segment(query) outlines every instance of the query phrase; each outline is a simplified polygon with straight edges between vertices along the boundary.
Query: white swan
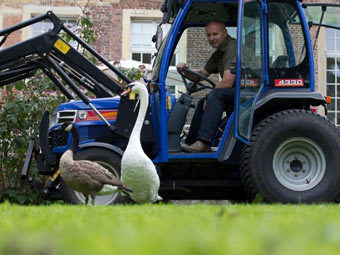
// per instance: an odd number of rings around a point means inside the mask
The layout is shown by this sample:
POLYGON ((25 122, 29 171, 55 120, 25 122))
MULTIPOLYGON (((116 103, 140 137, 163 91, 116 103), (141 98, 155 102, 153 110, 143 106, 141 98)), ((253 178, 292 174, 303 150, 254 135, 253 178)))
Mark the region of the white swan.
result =
POLYGON ((74 153, 77 148, 79 141, 79 135, 77 130, 73 123, 64 123, 57 129, 72 133, 72 143, 69 149, 61 156, 59 165, 60 169, 60 174, 66 184, 76 191, 83 193, 86 199, 85 204, 88 204, 89 195, 92 199, 90 203, 95 204, 95 196, 100 195, 105 195, 123 191, 128 192, 126 191, 132 192, 132 190, 123 186, 122 182, 110 172, 99 164, 98 163, 86 160, 74 160, 73 157, 74 153))
POLYGON ((138 82, 134 82, 126 86, 121 96, 127 95, 130 91, 139 95, 140 107, 134 128, 131 133, 127 147, 123 155, 121 163, 121 179, 123 184, 133 190, 133 193, 129 193, 131 199, 138 203, 154 202, 162 199, 158 194, 160 182, 155 166, 148 156, 144 152, 141 145, 140 136, 148 105, 149 95, 147 90, 144 84, 138 82))

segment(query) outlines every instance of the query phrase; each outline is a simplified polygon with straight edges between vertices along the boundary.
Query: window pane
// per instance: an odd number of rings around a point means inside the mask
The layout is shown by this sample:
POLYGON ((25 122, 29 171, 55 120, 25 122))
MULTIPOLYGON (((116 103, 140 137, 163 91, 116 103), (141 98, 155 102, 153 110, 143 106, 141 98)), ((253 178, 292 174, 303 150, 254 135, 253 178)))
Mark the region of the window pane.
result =
MULTIPOLYGON (((250 78, 255 78, 259 80, 258 86, 253 88, 252 92, 254 93, 251 97, 255 97, 256 92, 258 92, 261 86, 263 71, 261 58, 262 36, 262 8, 258 1, 245 1, 244 7, 243 20, 241 30, 242 37, 241 40, 242 48, 241 61, 242 65, 253 72, 247 70, 244 75, 250 78)), ((240 135, 249 140, 252 124, 252 115, 251 111, 252 103, 243 104, 246 100, 252 102, 254 101, 249 96, 249 92, 246 87, 240 87, 239 100, 241 102, 238 106, 239 111, 238 124, 239 124, 238 129, 240 135)))
POLYGON ((327 96, 329 96, 334 97, 335 95, 335 86, 333 85, 327 85, 327 96))
POLYGON ((334 71, 327 71, 327 83, 335 83, 335 76, 334 71))
POLYGON ((235 27, 228 27, 227 30, 229 35, 233 38, 237 38, 237 28, 235 27))
POLYGON ((144 23, 143 26, 143 31, 146 32, 150 33, 154 31, 155 29, 154 30, 155 26, 150 22, 146 23, 144 23))
POLYGON ((336 96, 339 97, 340 97, 340 86, 336 86, 336 94, 337 92, 336 96))
POLYGON ((141 61, 141 54, 139 53, 132 53, 132 60, 141 61))
POLYGON ((327 69, 331 69, 331 70, 335 69, 335 59, 333 58, 327 58, 327 69))
POLYGON ((142 25, 141 23, 133 22, 131 24, 131 32, 134 33, 140 33, 138 32, 142 31, 142 25))
MULTIPOLYGON (((338 71, 336 72, 337 80, 338 85, 340 82, 340 71, 338 71)), ((340 94, 337 95, 340 96, 340 94)))
MULTIPOLYGON (((48 20, 44 20, 44 21, 39 22, 32 25, 32 31, 31 29, 32 36, 36 36, 41 34, 53 28, 53 26, 52 22, 48 20)), ((76 19, 67 19, 62 18, 62 20, 65 26, 73 32, 75 33, 77 29, 76 20, 76 19)), ((78 44, 76 41, 72 40, 69 42, 68 42, 72 47, 76 47, 78 44)))
POLYGON ((337 39, 336 42, 336 50, 339 51, 340 51, 340 39, 337 39))
POLYGON ((77 27, 76 20, 66 20, 68 21, 64 21, 64 26, 66 27, 73 32, 76 33, 77 27))
POLYGON ((144 53, 143 56, 143 61, 142 62, 146 64, 151 64, 151 54, 149 53, 144 53))
POLYGON ((339 125, 340 123, 340 114, 337 114, 337 121, 336 125, 339 125))
MULTIPOLYGON (((159 22, 147 20, 133 20, 132 22, 131 20, 130 41, 130 51, 133 52, 139 52, 141 53, 146 52, 150 54, 157 51, 155 50, 154 44, 151 39, 152 37, 155 33, 157 26, 159 22)), ((148 57, 147 55, 145 60, 143 60, 143 56, 140 56, 141 60, 139 60, 145 63, 151 63, 149 56, 148 57)))
POLYGON ((334 123, 335 115, 335 113, 328 113, 327 118, 334 123))
POLYGON ((167 85, 167 92, 172 93, 170 94, 175 94, 176 88, 176 86, 169 85, 168 87, 167 85))
POLYGON ((333 39, 329 40, 331 39, 327 39, 326 42, 326 49, 330 51, 334 51, 335 49, 335 41, 333 39))
POLYGON ((329 38, 334 38, 335 36, 335 30, 334 29, 326 28, 326 37, 329 38))
POLYGON ((39 22, 32 25, 32 35, 34 36, 40 34, 42 30, 42 22, 39 22))
POLYGON ((281 28, 278 25, 274 24, 270 24, 269 27, 269 50, 270 66, 276 68, 282 68, 287 67, 288 59, 286 46, 281 28))
POLYGON ((285 56, 285 59, 289 59, 289 63, 290 67, 298 66, 304 59, 306 55, 304 33, 301 26, 301 21, 298 14, 294 18, 294 23, 291 22, 291 18, 296 11, 295 7, 286 1, 273 1, 273 4, 269 0, 268 7, 268 17, 269 27, 268 31, 269 35, 269 51, 275 50, 275 54, 269 53, 273 60, 270 67, 283 68, 287 66, 288 61, 283 61, 285 56), (287 26, 282 26, 279 24, 286 24, 287 26), (288 49, 285 47, 289 45, 288 49))
POLYGON ((176 55, 175 53, 172 57, 170 62, 170 66, 176 66, 176 55))
POLYGON ((335 109, 335 102, 336 101, 332 100, 332 103, 328 105, 327 104, 327 109, 330 111, 334 111, 335 109))

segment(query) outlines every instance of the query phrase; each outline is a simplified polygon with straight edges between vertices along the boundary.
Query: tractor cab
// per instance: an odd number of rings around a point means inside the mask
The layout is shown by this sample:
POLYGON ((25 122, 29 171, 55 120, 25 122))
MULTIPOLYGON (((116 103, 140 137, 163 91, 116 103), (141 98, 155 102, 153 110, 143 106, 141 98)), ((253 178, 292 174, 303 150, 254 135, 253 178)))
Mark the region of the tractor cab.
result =
POLYGON ((161 135, 154 137, 159 152, 155 162, 164 162, 171 160, 202 159, 206 158, 226 161, 231 155, 236 143, 249 144, 251 134, 253 127, 270 114, 294 107, 305 109, 315 106, 324 104, 324 96, 315 90, 314 67, 313 52, 308 24, 305 19, 303 5, 298 1, 202 1, 189 0, 185 1, 166 1, 162 8, 164 14, 162 23, 169 23, 173 25, 162 41, 162 33, 160 28, 155 36, 158 52, 154 64, 151 83, 154 90, 151 96, 158 95, 159 103, 153 105, 156 115, 159 119, 155 120, 155 131, 161 135), (197 77, 198 82, 193 81, 184 73, 178 74, 175 65, 178 61, 187 63, 193 71, 203 67, 214 50, 208 45, 204 28, 210 21, 219 21, 224 23, 230 36, 237 40, 237 57, 235 67, 232 71, 236 76, 234 89, 235 101, 234 109, 226 113, 226 117, 222 119, 214 141, 212 145, 212 152, 206 153, 183 153, 181 148, 184 126, 190 124, 190 112, 194 105, 197 97, 206 95, 222 77, 197 77), (169 107, 165 93, 170 90, 182 90, 168 120, 166 113, 169 107))

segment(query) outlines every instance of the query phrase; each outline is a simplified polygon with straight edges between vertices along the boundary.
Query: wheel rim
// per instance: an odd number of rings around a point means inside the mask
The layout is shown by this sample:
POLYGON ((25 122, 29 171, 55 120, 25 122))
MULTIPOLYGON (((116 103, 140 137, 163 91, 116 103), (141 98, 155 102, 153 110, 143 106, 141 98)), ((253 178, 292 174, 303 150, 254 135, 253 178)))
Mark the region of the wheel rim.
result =
MULTIPOLYGON (((95 200, 95 204, 98 205, 108 205, 112 203, 117 197, 119 194, 117 193, 113 193, 115 194, 110 194, 102 196, 96 196, 95 200)), ((107 169, 112 173, 118 178, 119 178, 119 176, 115 169, 109 164, 105 162, 101 161, 94 161, 102 166, 107 169)), ((75 191, 74 191, 77 198, 78 198, 81 203, 85 203, 85 197, 82 193, 75 191)), ((91 203, 91 197, 89 197, 89 199, 88 203, 91 203)))
POLYGON ((301 137, 296 137, 284 141, 275 151, 273 159, 273 170, 277 179, 282 185, 291 190, 298 191, 305 191, 311 189, 320 183, 326 172, 326 159, 323 151, 320 146, 313 141, 309 139, 301 137))

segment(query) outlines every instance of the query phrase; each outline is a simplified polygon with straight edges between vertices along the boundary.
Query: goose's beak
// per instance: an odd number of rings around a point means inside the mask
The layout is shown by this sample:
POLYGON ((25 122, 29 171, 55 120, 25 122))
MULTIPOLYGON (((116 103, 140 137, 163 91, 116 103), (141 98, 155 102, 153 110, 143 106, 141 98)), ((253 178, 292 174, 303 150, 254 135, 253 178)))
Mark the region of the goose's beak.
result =
POLYGON ((125 96, 131 92, 131 87, 125 87, 124 90, 120 95, 121 96, 125 96))

